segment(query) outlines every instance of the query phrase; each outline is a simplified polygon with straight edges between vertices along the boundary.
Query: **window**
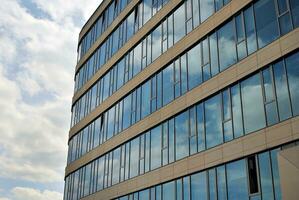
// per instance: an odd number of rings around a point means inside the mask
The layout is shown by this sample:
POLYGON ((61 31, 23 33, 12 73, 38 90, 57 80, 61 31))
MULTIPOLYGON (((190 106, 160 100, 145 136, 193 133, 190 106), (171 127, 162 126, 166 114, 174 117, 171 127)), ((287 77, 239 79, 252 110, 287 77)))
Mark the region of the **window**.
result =
POLYGON ((205 118, 206 138, 207 148, 210 148, 215 146, 223 142, 222 126, 221 109, 221 97, 219 94, 207 100, 204 105, 205 109, 205 118))
POLYGON ((200 24, 200 20, 199 9, 200 11, 199 6, 199 0, 192 0, 192 4, 193 18, 193 23, 194 27, 196 27, 200 24))
POLYGON ((208 194, 207 179, 207 175, 206 171, 192 175, 191 176, 191 200, 196 200, 198 199, 203 200, 207 200, 208 198, 208 194))
POLYGON ((196 107, 194 107, 189 110, 190 118, 189 122, 190 124, 190 134, 189 138, 190 142, 190 153, 191 155, 195 153, 197 153, 197 137, 196 120, 196 107))
POLYGON ((272 179, 271 166, 269 152, 266 152, 258 155, 259 163, 259 170, 260 174, 261 188, 263 199, 274 199, 273 187, 272 183, 272 179))
POLYGON ((197 131, 198 147, 198 152, 203 151, 205 148, 205 127, 204 116, 204 112, 203 103, 200 104, 196 106, 197 120, 197 131))
POLYGON ((233 139, 232 119, 231 112, 231 102, 230 91, 231 90, 227 89, 222 92, 222 101, 223 113, 222 111, 223 117, 223 123, 224 135, 224 139, 225 141, 229 141, 233 139))
POLYGON ((185 112, 175 117, 175 132, 176 140, 175 138, 176 146, 175 144, 176 154, 176 160, 178 160, 185 157, 189 155, 189 131, 188 120, 189 120, 188 116, 188 112, 185 112))
POLYGON ((214 0, 200 0, 200 8, 201 22, 203 22, 204 21, 214 13, 214 0))
POLYGON ((214 76, 219 73, 219 69, 218 52, 218 47, 217 40, 218 42, 217 32, 216 32, 209 36, 210 52, 211 68, 211 72, 212 76, 214 76))
POLYGON ((162 26, 160 25, 151 33, 152 39, 151 38, 152 44, 152 61, 153 61, 161 55, 162 47, 161 49, 162 35, 162 26))
POLYGON ((295 0, 290 0, 291 10, 292 8, 293 22, 294 26, 297 27, 299 26, 299 1, 295 0))
POLYGON ((248 199, 248 190, 247 181, 245 159, 237 161, 228 164, 226 165, 227 173, 227 185, 228 195, 228 199, 248 199))
POLYGON ((152 82, 148 81, 142 85, 142 93, 141 97, 142 101, 141 108, 141 117, 142 119, 151 113, 151 109, 150 111, 151 105, 151 83, 152 82))
POLYGON ((131 145, 130 162, 130 178, 132 178, 138 175, 139 158, 139 138, 137 138, 131 141, 131 145))
POLYGON ((233 30, 235 30, 233 23, 233 21, 230 21, 221 28, 218 32, 218 36, 219 40, 218 39, 219 51, 220 71, 222 71, 227 68, 231 65, 235 63, 236 63, 237 59, 236 52, 235 39, 235 35, 233 30))
POLYGON ((161 166, 161 157, 162 159, 161 152, 161 146, 162 142, 161 133, 161 126, 159 126, 151 130, 151 170, 155 169, 161 166))
POLYGON ((271 68, 268 68, 262 71, 263 78, 264 92, 264 100, 266 113, 267 123, 268 126, 272 125, 278 122, 278 117, 277 106, 275 96, 274 85, 273 80, 273 76, 271 68))
POLYGON ((131 112, 131 95, 129 95, 124 99, 123 103, 124 101, 123 117, 123 129, 125 129, 129 127, 130 126, 131 112))
POLYGON ((253 8, 252 6, 250 7, 244 11, 244 17, 246 33, 246 40, 247 44, 248 54, 250 54, 256 51, 257 47, 256 33, 255 29, 255 25, 253 12, 253 8))
POLYGON ((174 90, 173 86, 174 82, 173 77, 174 72, 173 71, 173 64, 170 65, 162 71, 163 77, 163 106, 167 104, 173 100, 174 98, 174 90))
POLYGON ((292 23, 290 14, 289 9, 287 4, 288 4, 287 0, 279 0, 277 1, 278 11, 278 17, 280 28, 280 34, 283 35, 287 33, 292 30, 292 23))
POLYGON ((191 200, 190 197, 190 177, 188 176, 186 177, 184 177, 183 180, 183 196, 184 198, 182 199, 187 200, 191 200))
POLYGON ((254 194, 259 192, 258 175, 257 169, 256 160, 255 156, 251 156, 247 158, 248 175, 249 181, 249 190, 250 194, 254 194))
POLYGON ((184 32, 186 31, 185 24, 185 7, 183 3, 174 13, 174 43, 175 43, 181 39, 186 33, 184 32))
POLYGON ((175 183, 173 180, 172 182, 166 183, 162 185, 162 194, 163 198, 161 199, 166 200, 172 200, 176 199, 175 194, 176 194, 175 191, 175 184, 173 183, 175 183))
POLYGON ((218 196, 218 200, 226 200, 227 198, 227 192, 226 187, 227 189, 226 182, 226 174, 225 165, 221 165, 223 166, 220 166, 216 168, 217 178, 217 188, 218 196))
POLYGON ((274 0, 259 0, 254 4, 256 20, 255 19, 256 23, 258 42, 259 48, 261 48, 265 46, 270 43, 278 37, 278 28, 275 10, 274 0), (267 10, 267 12, 264 11, 267 10))
POLYGON ((113 185, 119 182, 119 177, 120 161, 120 148, 117 148, 117 149, 113 151, 113 169, 112 176, 113 174, 112 179, 112 185, 113 185))
POLYGON ((299 99, 299 76, 299 69, 298 71, 299 65, 299 53, 297 53, 291 56, 286 59, 286 66, 288 74, 288 77, 290 92, 291 99, 293 112, 294 116, 297 115, 299 115, 299 103, 298 105, 299 99))
POLYGON ((265 120, 265 116, 263 103, 263 99, 260 80, 259 74, 258 74, 247 79, 242 82, 241 82, 242 104, 243 108, 244 122, 245 133, 247 133, 255 131, 265 127, 266 122, 265 120), (251 109, 254 108, 256 109, 251 109))
POLYGON ((231 96, 232 106, 233 124, 234 137, 237 138, 243 135, 244 134, 243 129, 242 111, 241 102, 240 89, 240 85, 238 84, 232 87, 231 88, 231 96))
POLYGON ((287 76, 285 68, 283 61, 281 61, 279 62, 274 64, 273 68, 275 84, 276 91, 277 95, 277 99, 278 109, 280 120, 284 120, 290 117, 291 117, 291 106, 290 102, 289 93, 287 82, 287 76))
POLYGON ((217 199, 217 195, 216 180, 216 173, 215 168, 208 170, 209 184, 209 200, 215 200, 217 199))

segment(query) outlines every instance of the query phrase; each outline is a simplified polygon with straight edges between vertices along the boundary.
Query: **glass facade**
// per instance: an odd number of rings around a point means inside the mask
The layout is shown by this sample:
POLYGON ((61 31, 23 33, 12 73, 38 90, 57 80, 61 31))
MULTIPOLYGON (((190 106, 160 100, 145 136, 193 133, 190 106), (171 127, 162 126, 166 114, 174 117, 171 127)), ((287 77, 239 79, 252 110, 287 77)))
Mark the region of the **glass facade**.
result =
MULTIPOLYGON (((250 133, 274 124, 272 120, 268 121, 265 119, 277 119, 276 124, 286 118, 280 118, 280 111, 274 112, 267 112, 268 107, 267 94, 274 92, 276 95, 272 100, 276 109, 278 107, 277 98, 291 100, 291 95, 284 97, 279 95, 274 87, 267 86, 268 81, 268 76, 262 76, 268 71, 272 77, 273 85, 280 87, 281 82, 275 82, 276 78, 273 69, 277 64, 281 63, 280 68, 286 68, 289 66, 299 66, 299 62, 289 65, 288 61, 296 60, 299 56, 299 53, 295 53, 268 66, 247 78, 223 90, 181 113, 171 118, 154 128, 147 131, 136 138, 123 144, 116 149, 102 156, 91 163, 91 165, 99 162, 99 160, 104 159, 106 164, 104 170, 96 172, 108 176, 99 190, 109 187, 115 184, 142 174, 194 154, 234 139, 246 134, 250 133), (113 159, 112 155, 124 155, 119 160, 113 159), (117 175, 112 174, 115 166, 118 166, 117 175), (232 97, 234 103, 226 103, 232 100, 228 97, 232 97), (231 113, 239 113, 239 115, 230 114, 232 110, 236 110, 231 113), (254 100, 254 110, 252 103, 249 99, 254 100), (237 130, 230 124, 236 124, 237 130), (259 120, 253 122, 253 118, 259 120)), ((237 185, 245 185, 248 181, 241 181, 246 179, 244 172, 236 173, 234 172, 229 183, 227 191, 230 199, 238 199, 242 197, 248 196, 248 191, 231 192, 230 187, 234 188, 237 185)), ((87 152, 79 147, 86 148, 90 142, 84 140, 84 132, 78 136, 82 139, 76 137, 74 146, 76 152, 87 152)), ((211 179, 215 179, 216 171, 209 171, 207 176, 211 179)), ((209 183, 209 187, 215 187, 210 196, 215 196, 216 190, 214 183, 209 183)), ((85 171, 86 166, 71 174, 67 179, 73 176, 80 171, 85 171)), ((289 115, 291 117, 297 115, 293 111, 293 107, 290 103, 291 108, 289 115)), ((294 74, 285 74, 287 81, 294 74)), ((240 161, 237 167, 241 168, 245 165, 240 161)), ((286 87, 291 88, 291 82, 287 82, 286 87)), ((269 175, 265 171, 265 182, 269 175)), ((227 170, 228 175, 230 171, 229 164, 227 170)), ((293 96, 297 95, 299 90, 297 90, 293 96)), ((75 152, 72 147, 69 152, 75 152)), ((236 171, 233 165, 231 171, 236 171)), ((92 132, 93 135, 100 133, 92 132)), ((262 163, 267 159, 263 159, 262 163)), ((94 138, 90 136, 87 138, 94 138)))
POLYGON ((257 192, 251 194, 251 189, 249 184, 250 180, 256 178, 248 171, 251 166, 249 158, 245 158, 225 164, 187 176, 165 183, 148 188, 148 189, 133 193, 123 197, 118 198, 115 200, 142 200, 146 199, 155 200, 157 199, 162 200, 209 200, 215 199, 222 200, 234 200, 238 199, 242 200, 271 199, 281 200, 281 193, 280 186, 276 185, 280 178, 278 169, 276 165, 277 163, 277 153, 281 148, 277 148, 275 149, 260 153, 250 157, 256 160, 254 167, 257 173, 256 181, 257 187, 257 192), (142 194, 147 194, 146 198, 142 198, 145 196, 139 196, 142 194))
MULTIPOLYGON (((146 130, 130 139, 126 139, 117 146, 67 175, 65 179, 65 187, 64 200, 77 200, 172 163, 281 122, 299 115, 299 53, 297 49, 243 78, 197 102, 193 105, 146 130)), ((129 92, 70 138, 67 163, 70 164, 115 136, 139 122, 201 84, 298 27, 299 15, 298 16, 299 4, 294 0, 256 0, 247 5, 219 26, 213 29, 187 50, 176 57, 129 92)), ((252 200, 273 199, 282 200, 277 157, 280 147, 251 155, 247 157, 207 169, 118 198, 117 200, 190 200, 201 199, 214 200, 245 199, 252 200)), ((71 126, 73 127, 124 85, 189 33, 231 1, 229 0, 184 0, 136 44, 101 77, 73 104, 71 126)), ((81 88, 140 28, 166 4, 169 0, 142 0, 136 6, 100 46, 76 74, 75 83, 75 92, 81 88)), ((107 28, 130 1, 113 0, 100 16, 94 25, 80 43, 79 58, 85 54, 95 41, 107 28)))
MULTIPOLYGON (((99 116, 101 129, 99 141, 93 142, 94 146, 89 146, 87 152, 114 136, 133 125, 137 122, 169 103, 186 92, 203 83, 204 79, 212 78, 211 71, 215 75, 219 73, 219 68, 211 67, 210 63, 219 63, 220 58, 213 61, 213 54, 219 55, 221 51, 214 43, 219 44, 221 39, 218 32, 225 32, 226 28, 226 23, 224 25, 180 57, 167 66, 161 71, 157 73, 123 99, 99 116), (217 49, 212 53, 212 49, 217 49), (204 47, 208 44, 209 48, 204 47), (211 41, 216 38, 215 42, 211 41), (211 49, 206 53, 205 51, 211 49)), ((297 101, 299 97, 294 94, 297 89, 298 74, 295 67, 299 59, 294 56, 283 63, 276 63, 271 70, 265 71, 261 75, 265 78, 264 83, 257 83, 258 77, 254 77, 238 86, 231 88, 230 94, 226 94, 222 97, 215 97, 215 101, 226 101, 226 105, 232 104, 232 109, 225 109, 225 116, 222 116, 222 111, 205 116, 214 119, 224 118, 223 127, 221 122, 215 126, 207 126, 207 131, 213 132, 216 137, 224 128, 225 133, 224 138, 226 142, 232 139, 232 125, 235 130, 235 136, 243 134, 243 129, 247 133, 265 126, 266 122, 269 125, 273 124, 280 120, 286 119, 290 117, 292 112, 298 115, 299 109, 295 102, 297 101), (256 103, 251 100, 253 94, 255 101, 262 102, 266 107, 259 103, 258 111, 254 111, 250 108, 256 103), (245 117, 241 118, 240 105, 241 98, 245 104, 242 111, 245 117), (232 123, 230 119, 233 114, 238 122, 243 121, 245 123, 232 123), (290 78, 286 78, 288 70, 294 74, 290 78), (259 114, 266 111, 269 116, 266 118, 259 114), (258 123, 251 123, 259 117, 258 123), (262 84, 267 89, 267 93, 262 87, 262 84), (265 92, 266 99, 262 99, 265 92), (249 91, 254 94, 247 93, 249 91)), ((73 122, 79 115, 81 119, 92 110, 91 106, 97 105, 93 102, 99 102, 99 96, 107 96, 109 88, 98 83, 85 95, 79 101, 75 106, 75 110, 73 110, 73 122), (96 95, 92 94, 96 91, 96 95), (92 99, 96 96, 96 100, 92 99)), ((256 4, 253 4, 230 20, 227 24, 235 23, 240 16, 244 25, 248 21, 246 16, 252 17, 253 9, 256 4)), ((95 120, 85 128, 92 132, 95 120)), ((208 102, 204 107, 206 112, 213 108, 208 104, 213 104, 208 102)), ((78 156, 72 157, 67 161, 71 162, 83 155, 81 152, 78 156)), ((207 138, 215 143, 214 145, 218 144, 220 140, 215 140, 215 138, 207 138)), ((104 82, 112 80, 109 76, 105 76, 104 82)), ((239 46, 236 39, 234 46, 239 46)), ((244 41, 246 45, 247 40, 245 36, 244 41)))
MULTIPOLYGON (((262 1, 266 3, 269 1, 260 0, 248 7, 239 13, 232 19, 220 27, 216 31, 211 33, 198 44, 182 56, 179 60, 173 61, 172 66, 165 66, 168 70, 161 74, 162 78, 157 77, 155 82, 162 81, 163 106, 169 102, 207 80, 246 57, 252 53, 273 41, 276 37, 272 37, 273 31, 260 31, 270 40, 261 42, 258 32, 257 21, 259 21, 258 17, 267 18, 258 14, 256 8, 262 1), (171 85, 175 84, 177 86, 172 90, 171 85), (170 89, 165 93, 167 87, 170 89), (185 82, 186 78, 189 81, 185 82)), ((72 112, 72 120, 71 127, 76 124, 98 106, 106 99, 120 88, 124 84, 134 76, 134 69, 138 68, 138 72, 146 66, 148 58, 152 58, 152 53, 149 57, 149 51, 146 51, 147 56, 137 59, 143 67, 136 67, 136 62, 133 62, 134 55, 143 55, 145 47, 136 48, 130 53, 124 57, 120 63, 126 65, 119 68, 119 63, 114 67, 91 88, 73 105, 72 112), (123 78, 118 75, 125 75, 123 78), (121 81, 121 85, 116 84, 121 81), (119 71, 124 69, 124 72, 119 71)), ((159 41, 164 41, 156 38, 156 31, 153 31, 144 41, 150 40, 159 41)), ((160 50, 163 49, 163 42, 159 42, 159 49, 152 50, 154 47, 149 48, 154 52, 161 52, 160 50)), ((160 31, 165 23, 163 23, 156 28, 162 37, 164 31, 160 31)), ((282 25, 276 19, 274 22, 278 30, 282 25)), ((146 45, 149 42, 141 42, 138 46, 146 45)), ((171 14, 165 21, 174 18, 171 14)), ((180 6, 186 8, 187 2, 180 6)), ((274 13, 277 11, 273 8, 274 13)), ((160 105, 156 105, 159 106, 154 110, 158 109, 160 105)), ((165 38, 173 38, 169 36, 165 38)), ((275 18, 278 19, 278 14, 275 18)))
MULTIPOLYGON (((89 113, 97 106, 114 93, 122 86, 136 75, 147 66, 157 59, 157 58, 175 43, 187 34, 184 27, 176 21, 178 20, 184 24, 192 24, 193 19, 192 14, 190 15, 188 21, 185 15, 185 11, 188 7, 191 0, 189 0, 184 3, 168 17, 161 22, 160 25, 153 30, 141 41, 125 55, 103 76, 78 100, 73 107, 73 113, 71 127, 77 123, 89 113), (89 93, 92 93, 92 90, 97 93, 96 97, 95 104, 91 105, 79 105, 84 102, 83 98, 88 98, 89 93), (82 115, 78 110, 87 109, 82 115)), ((113 37, 111 36, 103 44, 88 60, 75 76, 75 91, 81 88, 112 56, 111 52, 112 52, 110 43, 112 43, 113 37)), ((125 25, 127 26, 114 34, 120 34, 116 37, 118 44, 119 49, 138 29, 130 31, 129 27, 137 27, 132 25, 125 25), (124 37, 127 39, 122 43, 119 37, 124 37)), ((145 15, 144 11, 142 14, 133 12, 130 16, 137 18, 141 18, 145 15)), ((159 10, 167 1, 159 2, 159 10)), ((205 51, 205 60, 208 59, 207 55, 208 51, 205 51)), ((190 31, 197 27, 195 26, 190 26, 190 31)), ((209 3, 213 3, 213 0, 209 0, 209 3)), ((128 18, 129 21, 135 21, 132 19, 128 18)), ((204 45, 208 45, 207 41, 204 45)), ((125 20, 123 24, 127 23, 125 20)), ((152 4, 154 7, 156 4, 152 4)))
MULTIPOLYGON (((100 45, 97 49, 87 60, 80 68, 77 73, 75 77, 75 92, 81 88, 113 55, 147 22, 150 18, 168 2, 168 0, 161 0, 153 3, 149 0, 142 0, 130 13, 100 45)), ((100 17, 89 33, 87 33, 87 37, 83 38, 81 45, 79 47, 78 60, 82 57, 92 45, 100 35, 100 31, 104 32, 106 30, 108 22, 107 20, 113 19, 113 13, 118 11, 119 2, 123 2, 123 5, 125 5, 127 0, 114 0, 104 14, 103 13, 104 17, 100 17)), ((136 48, 135 52, 140 53, 139 48, 142 46, 140 45, 136 48)), ((135 60, 139 58, 141 54, 139 55, 135 55, 135 60)), ((137 63, 134 63, 135 64, 137 69, 137 63)), ((139 72, 137 70, 133 73, 139 72)), ((131 61, 133 64, 133 60, 131 61)))

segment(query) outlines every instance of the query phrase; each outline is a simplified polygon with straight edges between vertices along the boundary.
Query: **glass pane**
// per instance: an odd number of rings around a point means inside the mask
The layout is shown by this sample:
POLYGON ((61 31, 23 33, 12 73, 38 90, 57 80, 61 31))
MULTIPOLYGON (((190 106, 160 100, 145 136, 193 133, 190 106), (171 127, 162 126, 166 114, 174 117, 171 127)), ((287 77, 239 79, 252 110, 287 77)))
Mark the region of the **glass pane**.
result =
POLYGON ((174 82, 173 77, 174 72, 173 71, 173 64, 172 64, 162 71, 163 75, 163 105, 165 105, 167 104, 174 99, 174 90, 173 86, 174 82))
POLYGON ((246 80, 245 80, 241 83, 242 101, 244 120, 245 133, 249 133, 260 129, 264 127, 265 127, 266 123, 263 103, 263 99, 260 80, 259 74, 256 75, 246 80), (256 109, 251 109, 254 108, 256 109))
POLYGON ((175 43, 181 39, 185 34, 185 4, 182 4, 174 13, 174 43, 175 43))
POLYGON ((273 177, 274 187, 275 199, 279 200, 282 199, 281 189, 280 182, 279 167, 278 165, 277 154, 279 150, 280 149, 275 149, 270 152, 272 168, 273 177))
POLYGON ((274 199, 273 189, 272 182, 272 178, 270 161, 269 152, 266 152, 258 155, 259 161, 259 168, 260 174, 261 188, 263 199, 274 199))
POLYGON ((147 81, 146 83, 142 85, 142 94, 141 96, 142 100, 141 111, 142 109, 141 115, 141 119, 142 119, 148 115, 150 114, 151 102, 151 81, 147 81))
POLYGON ((270 126, 277 123, 278 121, 278 115, 277 110, 276 103, 275 101, 267 104, 266 105, 266 113, 267 121, 267 125, 270 126))
POLYGON ((155 169, 161 166, 161 147, 162 141, 161 130, 161 126, 159 126, 151 130, 151 170, 155 169))
POLYGON ((265 46, 270 43, 277 38, 279 34, 278 29, 274 0, 260 0, 255 3, 254 8, 255 8, 256 24, 259 48, 261 48, 265 46), (264 11, 267 10, 267 12, 264 11))
POLYGON ((139 157, 139 138, 137 138, 131 141, 131 145, 130 162, 130 178, 134 177, 138 175, 139 157))
POLYGON ((291 31, 292 29, 291 17, 289 13, 284 14, 283 16, 279 17, 280 28, 281 34, 282 35, 283 35, 291 31))
POLYGON ((149 189, 145 190, 144 190, 140 192, 139 193, 139 199, 142 200, 140 199, 145 200, 149 200, 149 189))
POLYGON ((200 24, 199 19, 200 21, 199 8, 199 1, 197 0, 192 0, 192 4, 193 16, 193 23, 194 27, 196 27, 200 24))
POLYGON ((298 115, 299 113, 299 83, 299 69, 298 71, 299 65, 299 53, 297 53, 291 56, 286 59, 286 65, 288 77, 290 93, 292 105, 293 112, 294 116, 298 115))
POLYGON ((120 148, 119 148, 113 151, 113 170, 112 185, 113 185, 119 182, 119 177, 120 161, 120 148))
POLYGON ((298 27, 299 25, 299 1, 297 0, 290 0, 290 2, 293 18, 293 23, 295 27, 298 27))
POLYGON ((288 89, 287 81, 287 77, 283 61, 274 64, 273 69, 274 74, 275 86, 276 90, 278 107, 279 115, 281 121, 289 118, 290 116, 291 118, 291 110, 290 99, 288 89))
POLYGON ((196 119, 196 107, 194 107, 190 109, 190 154, 193 154, 197 152, 197 140, 196 119))
POLYGON ((209 38, 210 46, 210 51, 211 67, 211 72, 212 76, 213 76, 219 73, 219 69, 218 54, 217 36, 217 32, 213 33, 209 38))
POLYGON ((201 71, 200 62, 201 64, 201 59, 200 45, 198 45, 193 48, 187 53, 188 57, 188 72, 189 90, 190 90, 196 86, 197 86, 202 82, 201 71))
POLYGON ((161 25, 159 26, 153 31, 151 35, 152 35, 152 61, 153 61, 158 57, 161 55, 162 47, 161 49, 162 33, 162 28, 161 28, 162 26, 161 25))
POLYGON ((222 115, 221 108, 221 96, 218 94, 205 102, 205 120, 206 136, 207 148, 210 148, 215 146, 223 142, 222 127, 222 120, 221 113, 222 115))
POLYGON ((250 54, 256 51, 257 47, 256 34, 255 29, 255 25, 253 13, 253 8, 252 6, 250 7, 244 11, 245 25, 246 33, 247 39, 246 37, 248 52, 248 54, 250 54))
POLYGON ((208 170, 209 182, 209 200, 215 200, 217 199, 217 195, 216 180, 216 174, 215 169, 210 169, 212 170, 208 170))
POLYGON ((188 175, 187 177, 183 178, 183 196, 184 198, 182 199, 186 200, 190 200, 190 179, 188 175))
POLYGON ((233 162, 226 165, 227 173, 227 183, 228 195, 228 199, 234 200, 241 199, 243 200, 248 199, 248 190, 247 179, 245 159, 233 162))
POLYGON ((176 179, 176 200, 183 200, 183 196, 182 185, 182 179, 178 179, 177 181, 176 179))
POLYGON ((205 21, 206 19, 214 13, 214 0, 200 0, 200 8, 201 22, 205 21))
POLYGON ((237 59, 236 55, 235 38, 234 30, 235 30, 233 23, 233 21, 230 21, 230 22, 224 25, 218 32, 218 36, 219 40, 218 39, 219 51, 220 71, 222 71, 231 65, 235 63, 236 63, 237 59))
POLYGON ((178 160, 185 157, 189 155, 189 137, 188 116, 188 112, 184 112, 176 117, 175 120, 175 131, 176 141, 175 139, 176 145, 175 147, 176 151, 176 160, 178 160))
POLYGON ((242 112, 241 101, 240 90, 240 86, 239 84, 234 86, 231 89, 232 108, 232 110, 234 131, 234 137, 237 138, 243 135, 243 127, 242 112))
POLYGON ((204 112, 203 105, 202 103, 198 105, 197 106, 197 126, 198 142, 198 152, 199 152, 205 149, 205 132, 204 125, 205 127, 204 120, 204 112))
POLYGON ((202 173, 198 173, 191 176, 191 200, 207 200, 208 196, 208 190, 207 183, 206 172, 200 172, 202 173))
POLYGON ((163 191, 162 197, 163 195, 163 200, 172 200, 176 199, 175 196, 176 192, 175 191, 175 184, 174 184, 175 182, 173 181, 165 184, 163 184, 162 188, 163 186, 162 193, 163 191))
POLYGON ((227 121, 226 121, 223 126, 224 126, 224 132, 225 142, 229 141, 233 139, 232 123, 232 121, 231 120, 227 121))
POLYGON ((217 167, 217 188, 218 196, 218 200, 225 200, 227 199, 226 182, 226 176, 225 165, 217 167))

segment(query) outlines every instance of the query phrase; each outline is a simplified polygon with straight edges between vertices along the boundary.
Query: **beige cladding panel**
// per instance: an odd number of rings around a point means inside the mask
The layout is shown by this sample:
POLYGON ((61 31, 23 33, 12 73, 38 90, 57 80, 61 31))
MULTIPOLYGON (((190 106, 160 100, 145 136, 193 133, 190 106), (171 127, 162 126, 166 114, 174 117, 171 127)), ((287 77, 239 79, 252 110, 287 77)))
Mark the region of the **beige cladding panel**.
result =
MULTIPOLYGON (((290 127, 299 125, 299 117, 287 120, 283 122, 273 126, 242 137, 221 145, 178 161, 168 165, 121 183, 115 185, 107 189, 98 192, 84 198, 84 200, 99 199, 111 199, 147 188, 159 184, 196 172, 227 162, 242 158, 252 154, 290 142, 298 139, 298 137, 289 137, 289 135, 294 135, 292 128, 287 129, 283 128, 286 124, 290 127), (274 145, 272 140, 268 139, 267 136, 271 137, 272 136, 279 140, 274 145), (277 132, 276 130, 286 131, 284 132, 280 132, 279 138, 277 138, 277 132)), ((285 171, 283 172, 279 169, 281 174, 287 173, 284 180, 282 176, 282 184, 286 184, 288 194, 292 195, 282 199, 293 200, 289 197, 298 197, 299 171, 299 151, 297 146, 297 151, 293 150, 289 153, 281 153, 283 156, 295 163, 295 167, 283 159, 279 158, 279 165, 285 171), (289 187, 290 183, 288 179, 291 175, 294 187, 289 187), (288 191, 296 187, 297 191, 288 191)), ((284 186, 282 186, 283 191, 284 193, 284 186)), ((294 200, 299 200, 295 198, 294 200)))
POLYGON ((299 196, 299 146, 295 146, 281 151, 278 154, 278 162, 280 177, 280 181, 282 193, 282 199, 285 200, 298 200, 299 196))

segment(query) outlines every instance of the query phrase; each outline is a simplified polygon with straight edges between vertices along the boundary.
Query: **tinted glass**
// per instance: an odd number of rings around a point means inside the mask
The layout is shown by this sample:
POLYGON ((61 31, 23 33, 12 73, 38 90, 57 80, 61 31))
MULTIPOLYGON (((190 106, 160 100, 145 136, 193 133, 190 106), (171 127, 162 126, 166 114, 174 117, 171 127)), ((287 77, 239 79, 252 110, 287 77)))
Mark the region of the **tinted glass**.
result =
POLYGON ((236 55, 235 36, 233 29, 234 31, 235 29, 233 23, 233 21, 230 21, 230 22, 226 24, 218 31, 218 35, 219 53, 220 67, 220 71, 222 71, 231 65, 235 63, 237 59, 236 55))
POLYGON ((237 199, 248 199, 248 187, 247 183, 246 166, 244 158, 243 160, 237 161, 226 165, 227 173, 227 181, 228 199, 234 200, 237 199))
POLYGON ((265 46, 277 38, 279 33, 278 28, 275 10, 274 0, 260 0, 255 3, 255 9, 256 23, 258 42, 259 48, 261 48, 265 46), (267 12, 264 11, 267 10, 267 12))
POLYGON ((152 170, 161 166, 161 143, 162 145, 161 136, 161 126, 159 126, 151 130, 151 170, 152 170))
POLYGON ((200 53, 200 45, 195 46, 197 47, 191 48, 193 49, 188 52, 188 73, 189 89, 191 89, 198 85, 202 82, 200 62, 199 63, 200 53))
POLYGON ((260 79, 259 74, 256 75, 246 80, 245 80, 241 83, 242 101, 243 111, 244 121, 245 133, 247 133, 255 131, 264 127, 266 123, 265 120, 264 106, 262 93, 260 79), (256 109, 251 109, 254 108, 256 109))
POLYGON ((137 138, 131 141, 130 163, 130 177, 134 177, 138 175, 139 157, 139 138, 137 138))
POLYGON ((299 113, 299 71, 299 53, 297 53, 291 56, 286 59, 286 67, 288 75, 289 85, 291 99, 293 112, 294 115, 298 115, 299 113))
POLYGON ((258 156, 259 158, 259 163, 260 169, 259 167, 260 175, 261 187, 263 199, 274 199, 273 189, 272 180, 271 166, 270 161, 269 152, 264 152, 266 153, 263 153, 258 156))
POLYGON ((287 82, 287 77, 283 61, 274 64, 273 68, 275 84, 277 97, 278 108, 280 120, 284 120, 290 117, 291 117, 291 107, 290 103, 289 92, 287 82))
POLYGON ((175 131, 176 141, 175 139, 176 145, 176 160, 178 160, 185 157, 189 155, 189 136, 188 117, 188 112, 184 112, 176 117, 175 120, 175 131))
POLYGON ((185 34, 185 6, 183 3, 174 13, 174 43, 175 43, 182 38, 185 34))
POLYGON ((214 0, 200 0, 200 10, 201 22, 205 21, 206 19, 214 13, 214 0))
POLYGON ((205 102, 205 118, 206 138, 207 148, 210 148, 215 146, 223 142, 222 125, 222 120, 221 113, 222 115, 221 108, 221 97, 220 95, 216 95, 205 102))
POLYGON ((297 27, 299 26, 299 1, 297 0, 290 0, 291 7, 292 11, 293 19, 294 26, 297 27))
POLYGON ((172 200, 176 199, 175 196, 176 192, 175 194, 175 184, 174 184, 175 182, 173 181, 165 184, 163 184, 162 191, 163 200, 172 200))
POLYGON ((163 105, 165 105, 169 103, 169 102, 173 100, 174 96, 173 79, 173 65, 171 65, 162 71, 163 75, 163 105))

